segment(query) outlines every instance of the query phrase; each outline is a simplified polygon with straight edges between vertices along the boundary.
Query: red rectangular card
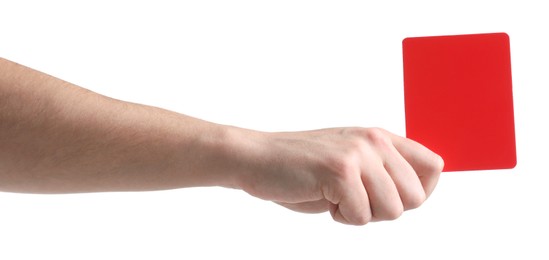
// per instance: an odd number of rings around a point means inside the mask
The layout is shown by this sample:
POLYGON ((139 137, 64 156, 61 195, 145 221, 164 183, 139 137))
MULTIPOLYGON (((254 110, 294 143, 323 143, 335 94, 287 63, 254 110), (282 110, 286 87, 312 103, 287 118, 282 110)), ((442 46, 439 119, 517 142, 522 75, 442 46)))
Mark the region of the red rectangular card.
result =
POLYGON ((515 168, 516 162, 516 153, 509 36, 504 33, 463 35, 423 37, 411 37, 403 40, 404 89, 405 96, 406 134, 408 138, 415 140, 442 156, 445 161, 444 171, 486 170, 515 168))

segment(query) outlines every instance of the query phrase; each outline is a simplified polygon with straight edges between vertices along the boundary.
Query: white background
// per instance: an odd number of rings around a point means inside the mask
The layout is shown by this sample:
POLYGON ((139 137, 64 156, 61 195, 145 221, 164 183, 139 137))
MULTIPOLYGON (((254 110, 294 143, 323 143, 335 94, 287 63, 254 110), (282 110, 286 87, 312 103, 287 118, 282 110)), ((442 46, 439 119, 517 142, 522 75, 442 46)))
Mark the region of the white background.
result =
POLYGON ((418 1, 292 1, 225 1, 115 1, 79 3, 75 1, 0 1, 0 56, 18 62, 112 97, 166 108, 215 122, 268 131, 293 130, 341 126, 379 126, 404 136, 404 115, 401 42, 404 37, 491 32, 507 32, 511 39, 518 159, 518 165, 514 170, 444 173, 432 197, 421 207, 405 214, 396 221, 370 224, 363 227, 346 226, 333 222, 328 214, 312 215, 298 214, 235 190, 205 188, 143 193, 115 193, 43 196, 0 193, 0 259, 365 259, 547 259, 549 178, 548 161, 548 111, 549 12, 540 1, 418 1))

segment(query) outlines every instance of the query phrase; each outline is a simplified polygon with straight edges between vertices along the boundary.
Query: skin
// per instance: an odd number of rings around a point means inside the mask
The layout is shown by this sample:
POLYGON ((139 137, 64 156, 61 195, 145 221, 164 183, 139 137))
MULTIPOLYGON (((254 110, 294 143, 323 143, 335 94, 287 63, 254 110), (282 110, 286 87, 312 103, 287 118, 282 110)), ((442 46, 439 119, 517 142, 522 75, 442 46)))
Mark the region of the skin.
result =
POLYGON ((0 191, 28 193, 62 193, 159 190, 203 186, 218 186, 241 189, 258 198, 273 201, 292 210, 308 213, 330 212, 335 221, 347 224, 363 225, 369 222, 396 219, 403 211, 419 207, 434 189, 443 167, 443 159, 422 145, 379 128, 361 128, 357 127, 322 129, 313 131, 269 133, 216 124, 159 108, 112 99, 7 60, 0 58, 0 191))

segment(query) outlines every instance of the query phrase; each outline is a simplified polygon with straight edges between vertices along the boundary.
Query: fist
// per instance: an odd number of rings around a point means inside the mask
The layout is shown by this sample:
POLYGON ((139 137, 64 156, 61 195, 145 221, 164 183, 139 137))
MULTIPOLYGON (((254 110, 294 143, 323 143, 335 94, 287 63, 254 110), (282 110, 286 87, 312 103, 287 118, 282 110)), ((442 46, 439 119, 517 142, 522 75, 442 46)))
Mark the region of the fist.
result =
POLYGON ((391 220, 398 218, 405 210, 417 208, 429 197, 436 185, 444 164, 442 158, 417 142, 401 137, 379 128, 334 128, 301 132, 265 133, 257 152, 257 157, 247 165, 253 165, 252 170, 242 182, 242 188, 253 196, 272 201, 296 211, 310 213, 329 211, 334 220, 345 224, 362 225, 372 221, 391 220))

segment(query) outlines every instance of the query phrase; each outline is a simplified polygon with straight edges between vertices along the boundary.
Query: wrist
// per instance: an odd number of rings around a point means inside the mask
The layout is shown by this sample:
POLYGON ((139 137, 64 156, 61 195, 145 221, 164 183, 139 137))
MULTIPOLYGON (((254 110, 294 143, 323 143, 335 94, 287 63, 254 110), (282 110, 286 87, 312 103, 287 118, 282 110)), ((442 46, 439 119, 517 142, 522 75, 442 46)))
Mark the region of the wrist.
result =
POLYGON ((230 126, 220 126, 217 130, 213 151, 216 151, 212 163, 217 164, 218 182, 216 185, 229 188, 242 189, 247 186, 252 182, 254 174, 258 173, 258 168, 262 160, 261 152, 264 148, 267 142, 265 133, 257 131, 230 126))

